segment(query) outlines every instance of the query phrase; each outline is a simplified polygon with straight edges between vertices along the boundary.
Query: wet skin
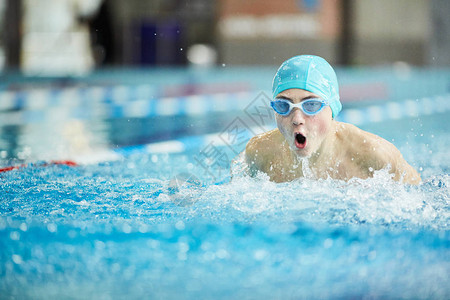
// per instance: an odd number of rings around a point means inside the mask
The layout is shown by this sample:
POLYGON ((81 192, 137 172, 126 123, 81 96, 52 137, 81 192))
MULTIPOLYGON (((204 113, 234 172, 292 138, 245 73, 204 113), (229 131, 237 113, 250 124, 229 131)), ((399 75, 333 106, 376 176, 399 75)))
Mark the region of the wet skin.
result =
MULTIPOLYGON (((375 171, 385 168, 389 168, 394 180, 412 184, 421 183, 420 175, 406 162, 397 148, 383 138, 362 130, 350 124, 340 122, 333 120, 331 108, 327 106, 317 114, 310 116, 305 114, 298 108, 294 108, 288 116, 282 116, 276 113, 277 129, 256 136, 249 141, 245 150, 245 158, 249 168, 250 174, 254 175, 259 171, 266 173, 272 181, 283 182, 306 176, 315 178, 348 180, 355 177, 365 179, 373 176, 375 171)), ((288 89, 278 94, 276 98, 286 99, 296 104, 311 98, 321 98, 308 91, 300 89, 288 89)))

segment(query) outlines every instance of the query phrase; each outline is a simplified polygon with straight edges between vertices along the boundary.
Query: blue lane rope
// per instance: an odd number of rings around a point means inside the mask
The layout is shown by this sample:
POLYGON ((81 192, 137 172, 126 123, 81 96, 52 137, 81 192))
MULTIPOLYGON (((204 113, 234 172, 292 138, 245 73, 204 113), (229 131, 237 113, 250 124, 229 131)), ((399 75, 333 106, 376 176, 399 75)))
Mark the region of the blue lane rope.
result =
MULTIPOLYGON (((357 109, 344 109, 338 117, 337 120, 342 122, 351 123, 359 126, 367 124, 391 120, 401 119, 411 117, 418 117, 424 115, 431 115, 437 113, 442 113, 450 111, 450 94, 441 96, 423 98, 416 100, 408 100, 397 102, 386 102, 379 105, 374 105, 357 109)), ((134 152, 161 153, 180 153, 206 147, 210 143, 214 141, 217 146, 223 146, 224 143, 217 137, 223 132, 197 136, 189 136, 169 141, 153 143, 145 145, 115 149, 116 153, 123 155, 127 155, 134 152)), ((242 139, 249 139, 256 133, 261 132, 261 128, 255 127, 248 130, 243 133, 242 139)), ((268 130, 272 128, 264 128, 268 130)))
MULTIPOLYGON (((156 93, 150 86, 141 86, 133 91, 128 87, 122 86, 107 89, 95 87, 80 89, 75 88, 57 91, 47 90, 24 92, 0 92, 0 126, 9 125, 19 125, 42 122, 52 120, 56 117, 60 120, 75 119, 88 120, 116 118, 144 118, 158 116, 197 116, 206 115, 212 112, 243 111, 262 92, 247 92, 207 95, 199 95, 157 99, 149 97, 156 93), (141 98, 145 96, 150 98, 141 98)), ((372 123, 446 112, 450 111, 450 94, 414 99, 416 100, 390 101, 364 107, 343 109, 336 120, 359 126, 372 123)), ((125 155, 136 152, 158 153, 160 152, 179 153, 197 148, 206 147, 219 133, 199 136, 190 136, 170 141, 110 150, 116 154, 125 155)), ((243 138, 249 139, 258 131, 250 130, 243 138)), ((215 139, 216 144, 221 142, 215 139)))
MULTIPOLYGON (((139 86, 133 87, 121 86, 106 88, 95 87, 83 88, 73 88, 61 90, 41 90, 14 92, 6 91, 0 92, 0 125, 18 125, 53 120, 55 116, 61 115, 68 119, 90 120, 101 119, 130 118, 144 118, 158 116, 198 116, 216 112, 239 111, 244 109, 262 92, 247 92, 201 95, 167 98, 155 98, 156 92, 151 86, 139 86)), ((426 114, 430 114, 448 111, 450 103, 450 94, 436 96, 412 100, 383 102, 379 104, 357 109, 344 109, 336 119, 358 125, 386 120, 426 114)), ((267 91, 265 95, 270 95, 267 91)))
POLYGON ((131 92, 127 90, 122 91, 117 87, 113 92, 104 91, 100 92, 90 91, 81 92, 77 89, 69 89, 57 92, 53 91, 18 92, 0 92, 0 125, 19 125, 54 119, 54 115, 63 115, 68 119, 90 120, 124 118, 144 118, 158 116, 196 116, 203 115, 213 112, 222 112, 242 110, 259 94, 255 92, 241 92, 221 94, 211 94, 164 98, 154 98, 150 92, 145 98, 143 93, 137 93, 141 98, 130 98, 131 92))

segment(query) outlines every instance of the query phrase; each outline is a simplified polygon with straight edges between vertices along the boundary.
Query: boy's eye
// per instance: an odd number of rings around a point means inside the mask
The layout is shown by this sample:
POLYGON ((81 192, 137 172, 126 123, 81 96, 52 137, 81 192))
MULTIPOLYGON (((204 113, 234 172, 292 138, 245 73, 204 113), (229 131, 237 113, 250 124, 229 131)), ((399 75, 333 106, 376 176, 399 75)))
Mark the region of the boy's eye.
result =
POLYGON ((315 112, 320 109, 321 105, 321 103, 317 101, 309 101, 311 102, 306 102, 302 105, 305 110, 309 112, 315 112))
POLYGON ((284 102, 284 101, 282 102, 280 101, 277 106, 278 106, 278 108, 282 111, 288 111, 290 107, 288 102, 284 102))

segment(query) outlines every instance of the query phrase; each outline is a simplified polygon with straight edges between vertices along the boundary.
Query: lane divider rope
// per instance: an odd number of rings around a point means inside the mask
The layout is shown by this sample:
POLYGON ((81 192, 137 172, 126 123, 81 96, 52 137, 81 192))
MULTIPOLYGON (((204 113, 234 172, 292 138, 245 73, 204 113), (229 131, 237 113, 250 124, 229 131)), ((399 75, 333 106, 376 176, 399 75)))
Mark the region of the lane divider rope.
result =
MULTIPOLYGON (((437 113, 442 113, 450 111, 450 94, 433 97, 429 97, 416 100, 407 100, 399 102, 386 102, 382 104, 355 109, 344 109, 338 117, 338 121, 349 123, 359 126, 367 124, 391 120, 396 120, 404 118, 410 118, 419 117, 423 115, 431 115, 437 113)), ((203 148, 214 141, 216 146, 224 146, 225 144, 222 139, 217 138, 224 132, 218 132, 209 134, 196 136, 188 136, 169 141, 159 142, 136 146, 115 149, 114 152, 124 156, 137 152, 152 153, 181 153, 203 148)), ((249 139, 255 134, 263 132, 260 127, 252 127, 251 129, 241 133, 241 139, 249 139)), ((270 131, 275 126, 264 129, 270 131)))

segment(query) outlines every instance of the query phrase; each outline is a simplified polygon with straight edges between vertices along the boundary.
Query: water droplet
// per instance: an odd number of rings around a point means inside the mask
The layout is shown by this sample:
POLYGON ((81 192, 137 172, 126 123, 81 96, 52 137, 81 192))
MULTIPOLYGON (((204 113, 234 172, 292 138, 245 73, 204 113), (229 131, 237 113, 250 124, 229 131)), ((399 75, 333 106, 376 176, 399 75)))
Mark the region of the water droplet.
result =
POLYGON ((97 240, 94 243, 95 247, 97 250, 101 250, 105 249, 105 243, 101 241, 97 240))
POLYGON ((148 232, 149 228, 146 224, 142 224, 139 228, 139 230, 138 228, 139 232, 144 233, 148 232))
POLYGON ((175 225, 176 229, 180 230, 184 230, 185 229, 185 225, 183 221, 179 220, 181 221, 178 221, 175 225))
POLYGON ((0 230, 1 230, 5 229, 7 224, 6 219, 0 218, 0 230))
POLYGON ((21 256, 19 255, 13 254, 12 257, 13 262, 16 264, 21 264, 23 261, 21 256))
POLYGON ((128 224, 124 224, 122 228, 122 231, 127 234, 131 233, 132 229, 130 225, 128 224))
POLYGON ((328 239, 325 240, 323 245, 325 249, 327 249, 331 247, 332 247, 333 243, 333 240, 328 238, 328 239))
POLYGON ((24 232, 28 230, 27 224, 25 223, 21 223, 20 228, 19 226, 20 230, 24 231, 24 232))
POLYGON ((54 233, 57 231, 57 227, 56 224, 48 224, 47 227, 48 231, 54 233))
POLYGON ((10 238, 11 240, 15 240, 16 241, 20 239, 20 233, 16 231, 14 231, 10 233, 10 238))

